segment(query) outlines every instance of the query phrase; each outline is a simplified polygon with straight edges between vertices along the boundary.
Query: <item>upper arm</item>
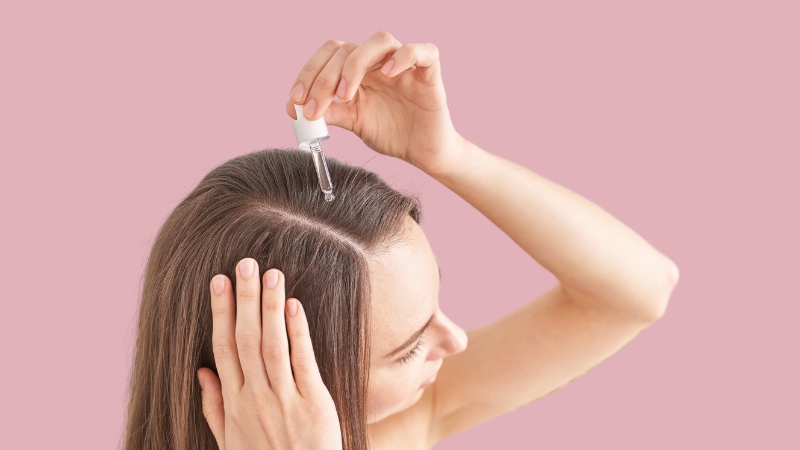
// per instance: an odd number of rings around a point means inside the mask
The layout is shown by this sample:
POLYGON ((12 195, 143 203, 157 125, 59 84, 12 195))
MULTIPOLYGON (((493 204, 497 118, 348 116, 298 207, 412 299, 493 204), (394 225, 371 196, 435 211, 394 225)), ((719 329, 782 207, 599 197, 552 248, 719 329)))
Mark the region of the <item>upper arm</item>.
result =
POLYGON ((562 387, 617 352, 651 323, 653 319, 630 310, 613 310, 586 306, 570 299, 560 284, 538 298, 492 324, 467 331, 469 345, 462 353, 445 358, 433 387, 434 392, 429 441, 432 445, 448 436, 530 403, 562 387))

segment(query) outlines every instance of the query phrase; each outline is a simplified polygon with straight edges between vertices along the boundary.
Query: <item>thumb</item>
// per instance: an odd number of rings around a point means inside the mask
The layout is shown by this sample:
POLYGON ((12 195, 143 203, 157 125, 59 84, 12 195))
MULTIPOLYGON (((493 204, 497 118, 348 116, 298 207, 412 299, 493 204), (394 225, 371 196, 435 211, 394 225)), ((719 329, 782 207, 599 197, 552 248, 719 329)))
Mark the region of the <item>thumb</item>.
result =
POLYGON ((218 378, 213 371, 207 368, 200 368, 197 373, 199 382, 201 387, 202 405, 202 410, 205 418, 217 442, 220 449, 224 450, 225 439, 224 437, 225 419, 221 384, 218 378))

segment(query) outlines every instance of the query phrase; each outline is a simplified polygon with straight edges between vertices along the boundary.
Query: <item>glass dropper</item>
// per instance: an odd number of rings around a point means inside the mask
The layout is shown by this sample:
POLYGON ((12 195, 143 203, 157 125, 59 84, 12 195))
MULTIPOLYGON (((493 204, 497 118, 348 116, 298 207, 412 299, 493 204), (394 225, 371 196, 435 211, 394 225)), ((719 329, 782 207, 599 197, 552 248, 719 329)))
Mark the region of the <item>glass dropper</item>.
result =
POLYGON ((310 121, 305 118, 303 112, 303 105, 294 104, 297 119, 293 123, 294 131, 300 148, 311 152, 319 183, 320 188, 324 194, 324 198, 326 202, 334 201, 335 197, 333 193, 333 184, 331 180, 326 161, 320 145, 320 141, 330 138, 324 116, 314 121, 310 121))
POLYGON ((321 149, 318 139, 314 139, 308 142, 312 155, 318 177, 320 187, 324 194, 324 199, 329 202, 335 199, 333 192, 333 186, 327 166, 325 157, 321 149))

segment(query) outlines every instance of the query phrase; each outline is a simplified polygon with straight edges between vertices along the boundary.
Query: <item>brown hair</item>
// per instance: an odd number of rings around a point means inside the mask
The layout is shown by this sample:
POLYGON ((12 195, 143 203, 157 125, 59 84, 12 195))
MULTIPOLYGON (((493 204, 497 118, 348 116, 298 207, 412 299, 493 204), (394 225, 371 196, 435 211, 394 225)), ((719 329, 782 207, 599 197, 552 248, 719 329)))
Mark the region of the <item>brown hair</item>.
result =
POLYGON ((322 378, 337 407, 345 450, 367 450, 366 398, 369 366, 369 325, 370 283, 368 259, 401 240, 407 215, 420 222, 421 207, 416 197, 398 193, 373 172, 331 158, 327 160, 336 198, 333 202, 324 201, 310 154, 298 149, 269 149, 235 157, 211 171, 168 217, 156 236, 144 273, 144 277, 123 444, 126 450, 151 449, 209 449, 218 447, 204 417, 196 371, 203 366, 216 371, 211 342, 210 280, 216 273, 226 274, 236 287, 235 265, 243 258, 251 257, 258 261, 261 276, 268 268, 278 268, 285 274, 286 298, 299 298, 306 312, 315 354, 322 378))

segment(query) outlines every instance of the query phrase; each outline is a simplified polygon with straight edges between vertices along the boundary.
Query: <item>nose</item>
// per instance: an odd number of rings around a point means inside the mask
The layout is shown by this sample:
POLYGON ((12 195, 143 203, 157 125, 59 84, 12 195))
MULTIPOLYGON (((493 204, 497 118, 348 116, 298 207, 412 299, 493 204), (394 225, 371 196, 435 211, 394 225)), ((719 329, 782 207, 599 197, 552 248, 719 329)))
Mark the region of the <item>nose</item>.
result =
POLYGON ((438 359, 463 352, 466 348, 468 344, 468 338, 466 332, 452 321, 440 311, 436 314, 436 328, 440 337, 439 339, 438 352, 432 351, 429 359, 438 359))

